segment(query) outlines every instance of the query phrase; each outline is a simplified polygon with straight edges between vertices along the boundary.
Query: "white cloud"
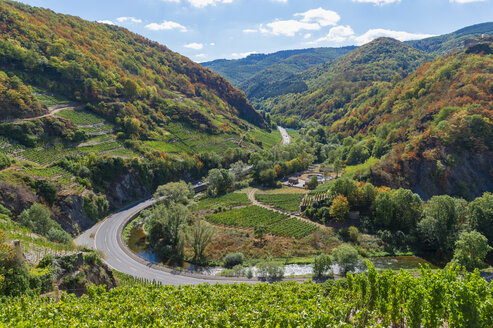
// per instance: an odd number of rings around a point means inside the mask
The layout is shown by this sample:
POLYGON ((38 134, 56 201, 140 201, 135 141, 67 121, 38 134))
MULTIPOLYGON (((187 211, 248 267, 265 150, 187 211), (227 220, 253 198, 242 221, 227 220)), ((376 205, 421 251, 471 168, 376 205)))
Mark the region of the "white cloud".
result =
POLYGON ((137 19, 134 17, 120 17, 116 19, 116 21, 121 23, 129 21, 129 22, 136 23, 142 23, 142 21, 141 19, 137 19))
MULTIPOLYGON (((353 0, 353 2, 368 3, 372 3, 376 5, 383 5, 400 2, 402 0, 353 0)), ((465 0, 466 1, 471 1, 469 0, 465 0)), ((459 1, 463 1, 463 0, 459 0, 459 1)), ((475 0, 471 0, 473 1, 475 0)))
POLYGON ((454 3, 462 3, 460 4, 468 3, 479 2, 483 2, 487 0, 449 0, 449 2, 454 3))
POLYGON ((369 42, 380 37, 388 37, 396 39, 402 41, 415 40, 435 36, 430 34, 412 33, 401 31, 397 31, 382 29, 370 29, 365 33, 359 36, 353 38, 357 45, 361 45, 369 42))
POLYGON ((340 43, 346 41, 354 36, 354 31, 349 25, 345 26, 340 25, 342 26, 337 26, 330 29, 329 32, 326 37, 321 38, 315 41, 315 43, 318 43, 324 41, 340 43))
POLYGON ((189 3, 193 6, 198 8, 202 8, 207 6, 210 5, 214 6, 219 3, 231 3, 234 1, 232 0, 188 0, 189 3))
POLYGON ((199 50, 203 49, 203 44, 201 43, 188 43, 190 44, 185 44, 184 47, 187 48, 195 50, 199 50))
POLYGON ((308 33, 304 35, 304 39, 308 39, 311 38, 312 34, 310 33, 308 33))
POLYGON ((111 25, 116 25, 110 20, 98 20, 97 22, 99 23, 111 25))
POLYGON ((309 10, 303 13, 297 13, 293 16, 299 16, 303 17, 301 22, 313 23, 317 23, 322 26, 336 25, 339 20, 340 20, 340 16, 335 12, 330 10, 326 10, 320 7, 321 8, 313 9, 309 10))
POLYGON ((289 1, 287 0, 271 0, 277 2, 286 3, 289 1))
POLYGON ((231 56, 232 58, 237 59, 248 57, 249 55, 257 53, 258 52, 253 51, 251 52, 236 53, 232 53, 231 56))
POLYGON ((302 22, 294 20, 290 20, 282 21, 279 20, 266 24, 267 28, 261 26, 259 30, 265 34, 282 35, 291 37, 300 31, 305 30, 318 30, 322 27, 317 23, 312 23, 302 22))
POLYGON ((208 55, 202 53, 200 54, 195 55, 195 58, 202 59, 206 58, 207 56, 208 55))
POLYGON ((254 29, 245 29, 244 28, 243 33, 255 33, 259 31, 260 30, 254 29))
POLYGON ((216 43, 212 42, 208 45, 213 46, 215 46, 215 44, 216 43))
POLYGON ((182 31, 180 32, 186 32, 187 28, 184 26, 178 23, 171 21, 164 21, 161 23, 151 23, 145 26, 148 29, 155 31, 168 30, 172 30, 177 29, 182 31))
POLYGON ((163 0, 161 1, 168 2, 173 2, 178 3, 181 1, 179 0, 163 0))

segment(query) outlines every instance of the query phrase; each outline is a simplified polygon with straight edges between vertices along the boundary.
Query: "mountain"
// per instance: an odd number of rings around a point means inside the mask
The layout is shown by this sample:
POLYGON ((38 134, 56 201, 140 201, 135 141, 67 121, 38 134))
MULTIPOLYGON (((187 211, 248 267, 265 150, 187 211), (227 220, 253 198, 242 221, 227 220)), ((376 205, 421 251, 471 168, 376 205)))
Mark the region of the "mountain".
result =
POLYGON ((114 119, 118 117, 123 121, 126 117, 138 119, 141 125, 139 133, 145 135, 150 131, 171 121, 183 121, 197 128, 201 126, 210 131, 218 131, 221 126, 241 125, 240 118, 260 126, 264 124, 263 119, 248 102, 243 93, 230 85, 226 80, 184 57, 155 42, 151 41, 120 27, 88 22, 76 17, 56 14, 49 10, 31 7, 11 1, 1 1, 0 6, 0 69, 17 75, 25 83, 43 86, 50 91, 58 93, 72 100, 92 104, 95 111, 114 119))
POLYGON ((110 210, 149 196, 159 185, 175 180, 198 181, 212 168, 225 167, 240 160, 247 161, 249 153, 281 143, 280 132, 268 130, 263 118, 249 103, 245 95, 222 77, 159 44, 120 27, 92 22, 11 1, 0 1, 0 203, 10 210, 14 219, 34 203, 44 204, 61 227, 74 235, 81 229, 87 229, 110 210))
POLYGON ((448 34, 419 40, 407 41, 408 44, 418 49, 429 53, 435 56, 444 55, 454 51, 461 51, 464 45, 464 41, 472 38, 479 37, 483 35, 493 35, 493 22, 479 24, 473 25, 448 34))
POLYGON ((252 54, 243 59, 230 60, 222 59, 201 63, 202 65, 223 76, 236 86, 240 88, 243 83, 248 83, 248 81, 254 81, 254 77, 262 76, 265 74, 273 74, 274 79, 276 72, 279 74, 292 74, 306 70, 306 69, 339 57, 354 49, 356 47, 343 47, 341 48, 316 48, 280 51, 270 54, 252 54))
MULTIPOLYGON (((246 58, 238 60, 218 60, 202 64, 225 77, 246 93, 247 97, 257 109, 269 111, 281 105, 286 97, 278 97, 285 95, 290 95, 294 97, 304 92, 308 91, 310 82, 306 80, 306 75, 304 71, 314 67, 314 71, 322 72, 329 69, 332 63, 337 63, 336 59, 350 51, 354 50, 358 47, 346 47, 342 48, 316 48, 303 50, 283 51, 268 55, 251 55, 246 58)), ((429 59, 455 51, 462 51, 465 40, 483 35, 493 34, 493 23, 484 23, 470 26, 449 34, 413 41, 404 42, 414 48, 429 55, 429 59)), ((417 65, 423 62, 418 60, 417 65)))
POLYGON ((493 190, 493 177, 490 164, 493 160, 493 84, 493 55, 471 54, 462 52, 439 57, 432 62, 423 64, 416 72, 383 93, 379 93, 371 88, 364 90, 366 102, 356 100, 348 106, 348 113, 341 119, 335 122, 330 128, 332 133, 363 140, 361 146, 368 149, 373 157, 381 158, 368 174, 373 182, 397 188, 402 187, 412 189, 424 198, 439 194, 448 194, 470 199, 487 191, 493 190))
POLYGON ((376 83, 385 82, 390 85, 393 80, 400 80, 416 69, 422 63, 430 58, 427 54, 397 40, 386 38, 379 38, 331 62, 313 68, 302 73, 299 78, 307 85, 307 90, 302 92, 283 95, 276 97, 264 99, 261 108, 269 111, 273 114, 298 115, 304 118, 316 118, 327 124, 329 124, 344 114, 346 105, 352 101, 361 91, 376 83))

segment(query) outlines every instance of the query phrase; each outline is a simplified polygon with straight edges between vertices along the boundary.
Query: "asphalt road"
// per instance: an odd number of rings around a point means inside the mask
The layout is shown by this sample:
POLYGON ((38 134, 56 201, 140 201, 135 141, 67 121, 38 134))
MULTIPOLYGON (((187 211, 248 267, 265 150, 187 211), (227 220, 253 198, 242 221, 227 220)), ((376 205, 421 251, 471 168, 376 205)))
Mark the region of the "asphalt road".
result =
MULTIPOLYGON (((198 278, 185 275, 180 273, 168 272, 163 268, 139 258, 133 254, 128 254, 118 242, 118 236, 121 232, 124 224, 133 216, 147 207, 153 204, 155 200, 149 199, 114 214, 98 224, 81 234, 75 241, 78 245, 100 250, 106 255, 103 261, 113 269, 133 276, 150 280, 155 280, 167 285, 185 285, 207 283, 232 283, 240 281, 226 280, 217 280, 211 277, 198 278)), ((255 279, 250 282, 258 282, 255 279)))
POLYGON ((278 126, 278 130, 279 130, 281 134, 283 139, 282 144, 285 145, 289 144, 291 142, 291 138, 287 132, 285 128, 278 126))

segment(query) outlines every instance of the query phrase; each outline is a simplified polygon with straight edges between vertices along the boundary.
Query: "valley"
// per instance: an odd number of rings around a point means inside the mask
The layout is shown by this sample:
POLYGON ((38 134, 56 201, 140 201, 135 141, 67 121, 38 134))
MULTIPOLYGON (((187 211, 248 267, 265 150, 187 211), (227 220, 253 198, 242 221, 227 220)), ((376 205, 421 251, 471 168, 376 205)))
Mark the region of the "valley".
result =
MULTIPOLYGON (((262 9, 283 6, 275 15, 292 17, 253 24, 262 17, 257 9, 253 18, 210 32, 239 13, 225 9, 253 5, 234 1, 170 1, 140 5, 134 17, 73 16, 11 0, 0 1, 0 273, 0 326, 45 326, 326 327, 493 327, 492 287, 493 269, 493 82, 493 23, 479 23, 440 35, 373 28, 360 35, 361 28, 328 8, 304 9, 309 4, 284 1, 263 3, 262 9), (290 49, 265 53, 243 52, 238 44, 274 50, 294 39, 290 49), (136 16, 151 9, 161 18, 160 7, 168 16, 160 23, 136 16), (226 42, 231 53, 215 60, 226 42), (189 19, 187 26, 174 21, 189 19)), ((368 20, 375 18, 369 13, 391 11, 410 5, 403 2, 352 1, 344 7, 366 6, 368 20)), ((450 6, 488 6, 488 2, 446 3, 450 6)), ((108 16, 107 3, 86 5, 88 13, 93 6, 108 16)), ((122 11, 134 5, 120 3, 122 11)))

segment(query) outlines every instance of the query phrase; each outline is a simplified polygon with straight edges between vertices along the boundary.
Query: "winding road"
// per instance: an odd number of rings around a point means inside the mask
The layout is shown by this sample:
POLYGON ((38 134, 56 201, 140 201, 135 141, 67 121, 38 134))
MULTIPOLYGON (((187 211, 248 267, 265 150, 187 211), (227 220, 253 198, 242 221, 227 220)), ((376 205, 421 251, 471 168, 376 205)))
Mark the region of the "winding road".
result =
POLYGON ((224 283, 247 282, 255 283, 259 280, 236 279, 208 276, 178 272, 166 267, 151 263, 139 257, 133 253, 123 244, 122 235, 123 229, 126 223, 139 212, 155 203, 156 199, 147 199, 145 201, 135 204, 112 215, 103 221, 97 224, 80 235, 75 241, 77 245, 99 250, 103 252, 105 256, 103 260, 111 268, 130 275, 152 281, 158 281, 165 285, 186 285, 208 283, 224 283))
MULTIPOLYGON (((84 232, 80 236, 75 239, 77 245, 86 247, 102 251, 104 255, 103 261, 111 268, 130 275, 152 281, 154 280, 166 285, 184 285, 208 283, 224 283, 226 284, 239 282, 256 283, 261 282, 257 279, 235 278, 227 278, 179 272, 167 267, 152 263, 134 254, 123 242, 122 235, 125 224, 141 211, 155 203, 157 200, 150 198, 141 202, 129 206, 110 216, 84 232)), ((286 130, 279 126, 278 128, 283 138, 283 144, 289 144, 291 140, 286 130)), ((253 193, 249 196, 256 201, 253 193)))
POLYGON ((278 126, 278 130, 279 130, 281 134, 283 139, 282 144, 285 145, 289 144, 291 142, 291 138, 287 132, 287 130, 285 128, 278 126))

